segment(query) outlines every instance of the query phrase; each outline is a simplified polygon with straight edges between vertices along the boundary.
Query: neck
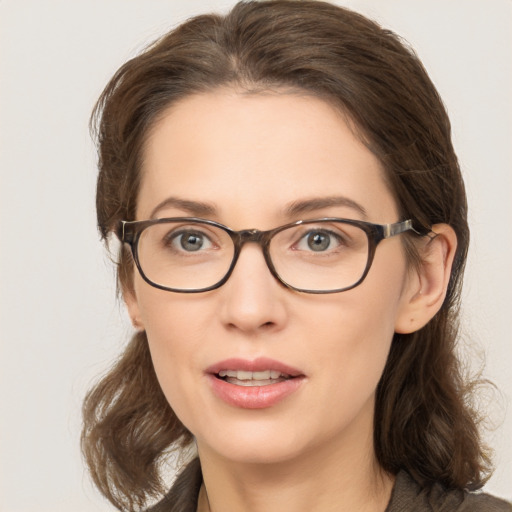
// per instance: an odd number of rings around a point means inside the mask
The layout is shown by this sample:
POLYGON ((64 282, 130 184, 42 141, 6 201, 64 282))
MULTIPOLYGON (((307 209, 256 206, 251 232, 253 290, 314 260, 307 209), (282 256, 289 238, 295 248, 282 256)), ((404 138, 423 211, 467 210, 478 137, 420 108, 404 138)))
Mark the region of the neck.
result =
POLYGON ((359 443, 353 438, 337 438, 322 446, 314 446, 308 451, 288 460, 265 463, 250 463, 228 460, 198 444, 206 494, 211 512, 237 512, 241 510, 248 512, 280 512, 287 509, 296 512, 340 512, 357 510, 361 512, 383 512, 389 501, 395 477, 384 472, 376 460, 373 447, 372 428, 361 436, 358 432, 359 443))

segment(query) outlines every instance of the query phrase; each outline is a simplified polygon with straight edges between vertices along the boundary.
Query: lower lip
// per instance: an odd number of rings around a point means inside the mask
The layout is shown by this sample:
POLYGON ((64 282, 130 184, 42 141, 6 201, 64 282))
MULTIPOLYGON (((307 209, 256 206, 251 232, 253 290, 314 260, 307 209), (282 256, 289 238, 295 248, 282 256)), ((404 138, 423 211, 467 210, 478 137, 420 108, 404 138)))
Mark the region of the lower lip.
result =
POLYGON ((221 399, 229 405, 246 409, 261 409, 270 407, 277 404, 296 391, 302 384, 304 377, 295 377, 278 383, 261 386, 240 386, 229 383, 210 374, 208 375, 209 381, 214 393, 221 399))

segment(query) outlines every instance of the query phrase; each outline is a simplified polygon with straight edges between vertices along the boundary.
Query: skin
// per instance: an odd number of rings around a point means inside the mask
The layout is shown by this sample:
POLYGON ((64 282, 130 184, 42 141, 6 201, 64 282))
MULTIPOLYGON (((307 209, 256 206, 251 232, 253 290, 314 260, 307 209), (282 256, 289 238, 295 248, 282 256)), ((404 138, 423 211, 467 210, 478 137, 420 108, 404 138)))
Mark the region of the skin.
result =
MULTIPOLYGON (((246 244, 230 280, 218 290, 190 295, 161 291, 146 284, 135 270, 132 290, 124 294, 134 326, 146 330, 155 369, 166 398, 182 422, 196 437, 211 511, 277 511, 384 510, 390 496, 394 477, 381 471, 374 455, 372 436, 375 390, 382 373, 394 332, 410 332, 423 326, 439 309, 445 293, 456 240, 449 226, 439 225, 434 242, 420 242, 424 263, 414 272, 407 266, 400 235, 381 242, 369 274, 359 287, 339 294, 315 295, 294 292, 281 286, 269 273, 259 246, 246 244), (264 355, 300 369, 306 377, 297 391, 273 407, 253 411, 228 405, 213 394, 203 371, 210 365, 228 358, 237 357, 251 360, 264 355)), ((376 157, 360 142, 341 115, 321 99, 289 93, 243 94, 228 89, 186 98, 171 107, 156 124, 147 143, 136 219, 196 215, 218 221, 234 229, 270 229, 300 218, 343 217, 388 224, 399 220, 395 201, 384 180, 382 168, 376 157), (296 201, 334 196, 346 196, 363 207, 367 215, 349 206, 329 206, 290 217, 285 208, 296 201), (169 197, 209 203, 216 211, 192 211, 176 204, 153 210, 169 197)))

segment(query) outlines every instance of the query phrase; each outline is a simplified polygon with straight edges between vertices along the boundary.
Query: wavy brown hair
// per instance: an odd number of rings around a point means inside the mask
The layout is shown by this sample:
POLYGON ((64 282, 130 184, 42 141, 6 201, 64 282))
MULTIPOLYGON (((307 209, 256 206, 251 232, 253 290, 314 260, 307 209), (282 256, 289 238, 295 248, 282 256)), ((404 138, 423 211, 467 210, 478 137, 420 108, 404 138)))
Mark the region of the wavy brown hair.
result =
MULTIPOLYGON (((228 86, 251 92, 266 90, 299 90, 323 99, 349 116, 365 143, 381 161, 402 218, 412 218, 417 229, 427 230, 435 223, 447 223, 456 231, 458 244, 447 295, 441 310, 423 329, 411 334, 396 334, 377 392, 373 445, 382 468, 393 473, 405 468, 423 487, 439 481, 449 488, 481 488, 489 471, 489 459, 479 437, 477 416, 472 407, 472 383, 466 378, 456 353, 460 288, 469 240, 465 191, 458 163, 452 146, 449 119, 439 95, 412 49, 394 34, 355 12, 322 2, 277 0, 240 2, 226 16, 208 15, 195 17, 170 32, 120 68, 100 96, 91 120, 99 152, 99 174, 97 186, 97 210, 99 230, 105 240, 120 220, 134 220, 145 142, 155 122, 170 105, 184 97, 228 86)), ((187 446, 193 439, 164 398, 153 369, 145 333, 136 333, 113 368, 87 395, 84 405, 83 451, 94 480, 103 494, 120 510, 138 510, 163 491, 159 473, 160 464, 171 448, 187 446)), ((119 286, 130 290, 133 267, 128 251, 121 250, 118 265, 119 286)), ((413 245, 404 237, 411 260, 417 259, 413 245)))

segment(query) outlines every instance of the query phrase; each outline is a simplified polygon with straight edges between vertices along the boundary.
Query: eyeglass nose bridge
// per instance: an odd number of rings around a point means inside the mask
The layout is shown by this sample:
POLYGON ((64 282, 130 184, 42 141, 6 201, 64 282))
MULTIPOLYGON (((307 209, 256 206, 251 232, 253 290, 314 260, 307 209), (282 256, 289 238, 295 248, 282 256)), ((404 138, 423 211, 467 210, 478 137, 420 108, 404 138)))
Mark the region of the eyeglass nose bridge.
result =
POLYGON ((237 256, 243 247, 247 243, 254 243, 258 245, 262 248, 265 258, 268 263, 268 246, 273 233, 275 230, 266 231, 262 231, 257 229, 248 229, 236 232, 232 232, 232 236, 236 249, 237 256))
POLYGON ((286 283, 285 284, 277 273, 269 254, 269 246, 272 235, 275 230, 263 231, 256 229, 248 229, 230 233, 235 246, 235 250, 233 260, 229 270, 222 282, 226 282, 231 275, 238 261, 241 252, 244 245, 248 243, 254 243, 260 246, 267 266, 269 271, 278 281, 288 287, 286 283))
POLYGON ((238 236, 240 245, 242 245, 248 242, 252 242, 260 244, 262 239, 265 232, 261 231, 257 229, 247 229, 238 232, 238 236))

